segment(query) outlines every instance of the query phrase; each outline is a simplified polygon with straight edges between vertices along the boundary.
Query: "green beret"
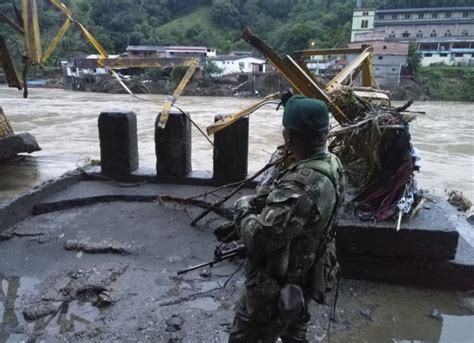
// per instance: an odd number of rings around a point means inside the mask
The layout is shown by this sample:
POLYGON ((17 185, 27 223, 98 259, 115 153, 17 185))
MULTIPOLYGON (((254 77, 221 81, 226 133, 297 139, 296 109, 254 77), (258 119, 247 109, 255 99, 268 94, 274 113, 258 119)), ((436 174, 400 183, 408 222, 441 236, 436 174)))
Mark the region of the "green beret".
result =
POLYGON ((325 103, 322 101, 300 95, 294 95, 284 104, 283 122, 283 126, 288 129, 299 131, 314 130, 319 131, 327 129, 329 125, 329 120, 328 109, 325 103))

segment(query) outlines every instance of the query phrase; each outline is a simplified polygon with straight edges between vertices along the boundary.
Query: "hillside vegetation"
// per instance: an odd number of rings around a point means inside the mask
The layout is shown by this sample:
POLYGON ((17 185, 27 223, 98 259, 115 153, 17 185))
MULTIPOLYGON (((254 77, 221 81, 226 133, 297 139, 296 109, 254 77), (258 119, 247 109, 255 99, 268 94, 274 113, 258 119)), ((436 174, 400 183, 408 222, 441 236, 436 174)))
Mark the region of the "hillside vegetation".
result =
MULTIPOLYGON (((308 47, 312 41, 318 47, 331 47, 348 42, 350 36, 352 13, 356 0, 154 0, 63 0, 72 9, 78 19, 91 31, 110 53, 122 53, 127 45, 170 45, 174 44, 199 45, 217 47, 222 54, 233 49, 249 49, 248 45, 240 39, 240 32, 245 27, 249 27, 279 51, 285 53, 308 47)), ((472 0, 365 0, 363 5, 386 8, 444 6, 457 6, 472 5, 472 0)), ((64 21, 63 16, 46 0, 38 0, 43 40, 45 47, 64 21)), ((58 59, 82 52, 92 53, 94 51, 76 29, 71 29, 51 60, 50 64, 56 64, 58 59)), ((15 54, 22 53, 22 42, 21 37, 5 25, 0 23, 1 34, 7 37, 9 45, 15 54)), ((11 0, 0 0, 0 12, 13 18, 14 14, 11 0)), ((19 0, 12 0, 19 7, 19 0)))
POLYGON ((434 65, 425 68, 421 68, 420 72, 420 76, 425 79, 425 83, 427 86, 427 92, 431 99, 450 101, 465 101, 474 102, 474 67, 450 67, 443 65, 434 65))

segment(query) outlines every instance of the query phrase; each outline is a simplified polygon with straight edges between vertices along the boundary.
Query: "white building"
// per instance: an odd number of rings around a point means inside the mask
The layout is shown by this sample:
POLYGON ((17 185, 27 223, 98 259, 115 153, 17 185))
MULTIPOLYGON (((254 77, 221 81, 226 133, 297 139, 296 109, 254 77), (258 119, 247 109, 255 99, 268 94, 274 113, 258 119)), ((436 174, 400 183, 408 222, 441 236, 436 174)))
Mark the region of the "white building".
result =
MULTIPOLYGON (((80 77, 98 75, 104 75, 108 74, 107 69, 98 65, 97 62, 100 56, 98 55, 89 55, 85 58, 78 58, 70 59, 66 61, 61 61, 61 64, 66 76, 71 77, 80 77)), ((119 58, 119 55, 109 55, 108 59, 112 59, 119 58)))
POLYGON ((216 56, 207 60, 214 63, 218 67, 223 70, 221 75, 239 74, 244 73, 266 73, 266 61, 262 59, 257 58, 248 56, 226 55, 216 56))
POLYGON ((366 33, 372 32, 374 30, 375 14, 375 10, 373 9, 365 8, 361 6, 361 0, 357 0, 356 8, 353 13, 353 17, 351 38, 351 42, 354 42, 356 38, 356 35, 366 33))

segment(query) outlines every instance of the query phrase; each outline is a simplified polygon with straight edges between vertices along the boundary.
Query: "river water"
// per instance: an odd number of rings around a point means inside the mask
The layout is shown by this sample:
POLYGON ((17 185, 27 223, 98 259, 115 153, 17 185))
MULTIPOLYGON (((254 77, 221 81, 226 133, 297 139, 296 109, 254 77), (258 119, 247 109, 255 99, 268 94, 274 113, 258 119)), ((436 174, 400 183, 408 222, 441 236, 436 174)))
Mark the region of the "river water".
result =
MULTIPOLYGON (((142 95, 147 101, 142 101, 128 95, 121 95, 75 92, 56 89, 31 89, 29 99, 23 99, 20 91, 0 86, 0 104, 11 123, 15 132, 29 131, 33 134, 42 148, 41 152, 35 153, 28 157, 0 163, 0 199, 14 196, 36 184, 59 175, 75 167, 78 160, 86 156, 99 160, 99 148, 97 119, 100 112, 113 110, 133 111, 137 114, 140 166, 153 167, 155 162, 154 149, 154 121, 164 101, 163 95, 142 95)), ((474 200, 474 123, 472 119, 474 103, 427 102, 416 102, 410 110, 427 112, 412 123, 411 130, 414 144, 420 151, 422 159, 422 170, 418 177, 422 188, 441 194, 447 189, 458 189, 474 200)), ((276 113, 274 105, 269 105, 251 115, 250 132, 249 171, 256 171, 265 163, 274 147, 282 142, 281 133, 281 111, 276 113)), ((203 128, 212 123, 215 114, 228 114, 243 108, 252 103, 255 99, 212 97, 180 97, 176 105, 189 112, 197 124, 203 128)), ((192 158, 194 170, 212 170, 212 145, 193 127, 193 145, 192 158)))
MULTIPOLYGON (((0 163, 0 201, 13 197, 39 183, 58 176, 71 169, 84 157, 99 159, 97 119, 100 112, 114 110, 137 112, 138 130, 140 165, 153 168, 155 162, 154 151, 154 122, 165 96, 155 95, 140 96, 150 101, 142 101, 127 95, 117 95, 73 92, 54 89, 30 89, 30 99, 23 99, 21 92, 0 86, 0 104, 16 132, 28 131, 35 135, 43 151, 0 163)), ((364 305, 379 308, 380 314, 373 318, 356 308, 354 314, 368 320, 354 320, 352 330, 339 332, 335 337, 335 342, 473 342, 474 317, 472 311, 473 297, 465 295, 459 297, 451 292, 443 293, 387 286, 368 295, 353 297, 364 305), (440 318, 434 319, 428 314, 437 308, 441 310, 440 318), (469 312, 464 306, 469 301, 469 312)), ((422 159, 422 170, 418 177, 421 187, 442 195, 445 189, 460 189, 474 201, 474 124, 472 120, 474 104, 466 103, 431 102, 417 102, 410 109, 417 111, 425 111, 427 115, 420 115, 411 127, 413 142, 420 152, 422 159)), ((268 106, 251 115, 250 132, 249 170, 257 170, 263 165, 276 145, 281 144, 281 112, 275 112, 275 106, 268 106)), ((190 112, 193 119, 203 128, 213 122, 214 115, 231 113, 245 107, 256 100, 250 99, 207 97, 181 97, 176 105, 190 112)), ((193 170, 212 170, 212 146, 193 128, 193 170)), ((0 317, 3 312, 0 301, 0 317)))

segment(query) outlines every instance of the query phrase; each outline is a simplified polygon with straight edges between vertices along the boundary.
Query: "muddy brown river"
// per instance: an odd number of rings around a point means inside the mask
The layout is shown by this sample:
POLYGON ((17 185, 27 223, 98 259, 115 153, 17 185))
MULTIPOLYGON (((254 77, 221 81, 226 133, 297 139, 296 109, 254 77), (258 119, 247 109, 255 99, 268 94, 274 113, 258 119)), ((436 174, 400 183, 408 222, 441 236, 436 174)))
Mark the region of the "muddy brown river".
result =
MULTIPOLYGON (((141 101, 128 95, 120 95, 74 92, 55 89, 32 89, 28 100, 23 99, 21 92, 0 86, 0 104, 16 132, 29 131, 36 137, 43 150, 19 161, 15 160, 0 165, 0 198, 12 196, 40 182, 58 175, 75 167, 77 161, 86 156, 95 159, 99 158, 97 119, 100 112, 112 110, 133 111, 137 113, 140 166, 153 167, 155 162, 154 149, 154 120, 162 105, 164 96, 158 95, 141 96, 150 101, 141 101)), ((445 189, 459 189, 474 200, 474 122, 472 118, 474 103, 417 102, 410 109, 417 111, 424 111, 427 115, 421 115, 410 125, 414 144, 420 151, 422 159, 422 170, 418 177, 421 187, 442 195, 445 189)), ((251 115, 249 165, 250 171, 258 170, 265 162, 276 145, 281 142, 281 111, 276 113, 274 105, 269 105, 251 115)), ((214 115, 231 113, 253 103, 255 99, 211 97, 181 97, 176 104, 188 112, 202 129, 213 122, 214 115)), ((212 145, 193 128, 193 153, 192 158, 194 170, 212 170, 212 145)))
MULTIPOLYGON (((141 166, 153 168, 155 162, 154 153, 154 122, 165 96, 155 95, 143 96, 147 101, 141 101, 127 95, 118 95, 72 92, 54 89, 30 89, 30 99, 23 99, 21 92, 0 86, 0 104, 16 132, 29 131, 36 137, 43 151, 4 162, 0 166, 0 201, 15 196, 41 182, 58 176, 67 171, 76 167, 77 162, 86 158, 99 159, 97 119, 100 112, 113 110, 132 111, 137 113, 140 162, 141 166)), ((389 285, 361 284, 348 281, 343 283, 340 313, 348 321, 340 320, 333 342, 404 342, 474 342, 474 299, 472 293, 464 294, 413 289, 389 285)), ((411 126, 413 141, 422 156, 422 170, 418 177, 422 188, 441 194, 447 189, 459 189, 474 200, 474 125, 472 118, 474 103, 418 102, 412 106, 411 110, 426 111, 411 126)), ((265 163, 274 147, 281 142, 281 112, 275 112, 275 106, 269 106, 251 115, 250 123, 250 137, 249 170, 257 170, 265 163)), ((250 99, 207 97, 181 97, 176 105, 190 112, 195 121, 203 128, 213 122, 214 115, 232 113, 255 101, 250 99)), ((22 316, 8 290, 14 286, 18 294, 36 291, 36 279, 19 276, 3 276, 0 269, 0 327, 22 316)), ((193 128, 193 170, 212 170, 212 146, 193 128)), ((93 321, 98 314, 87 307, 73 303, 68 311, 78 317, 93 321)), ((311 342, 326 341, 323 328, 312 326, 311 342)), ((8 331, 5 336, 0 335, 0 342, 22 342, 23 336, 8 331)), ((55 323, 51 331, 61 330, 55 323)))

